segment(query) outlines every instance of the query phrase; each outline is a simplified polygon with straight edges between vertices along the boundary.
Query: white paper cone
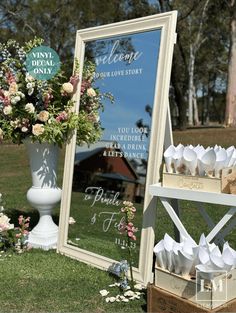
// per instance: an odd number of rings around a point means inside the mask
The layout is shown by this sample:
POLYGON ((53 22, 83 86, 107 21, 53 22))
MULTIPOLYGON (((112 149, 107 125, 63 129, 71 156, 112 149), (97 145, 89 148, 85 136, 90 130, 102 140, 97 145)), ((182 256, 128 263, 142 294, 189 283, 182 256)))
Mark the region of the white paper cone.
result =
POLYGON ((233 146, 231 146, 226 149, 227 157, 226 167, 228 167, 232 166, 234 162, 233 161, 231 165, 231 159, 235 150, 235 147, 233 146))
POLYGON ((199 244, 199 246, 206 246, 207 244, 206 238, 204 233, 202 233, 200 237, 199 244))
POLYGON ((223 251, 222 256, 223 261, 225 265, 224 264, 224 268, 228 271, 230 271, 233 267, 234 269, 235 262, 233 254, 229 248, 225 248, 223 251))
POLYGON ((213 171, 215 166, 216 158, 216 154, 214 150, 215 149, 211 149, 204 153, 205 154, 201 157, 200 162, 201 166, 204 170, 207 176, 211 176, 213 175, 213 171))
POLYGON ((188 255, 188 254, 182 251, 179 251, 179 261, 181 265, 181 272, 183 276, 189 275, 190 272, 192 268, 193 263, 194 259, 193 261, 193 257, 192 255, 188 255))
POLYGON ((172 259, 173 250, 173 246, 175 241, 167 234, 165 234, 163 242, 166 256, 166 268, 170 271, 172 271, 174 266, 172 259))
POLYGON ((223 254, 225 249, 229 249, 233 257, 234 263, 234 268, 236 268, 236 251, 232 248, 230 246, 228 242, 225 242, 223 248, 223 253, 221 254, 223 254))
POLYGON ((184 238, 183 244, 182 251, 190 255, 194 255, 193 250, 193 248, 197 247, 197 245, 195 241, 190 237, 185 239, 184 238))
POLYGON ((164 247, 164 243, 163 238, 161 241, 156 244, 153 250, 156 256, 156 259, 157 265, 164 269, 168 268, 167 267, 167 264, 166 255, 164 247))
POLYGON ((172 160, 173 157, 175 153, 175 147, 172 145, 170 145, 166 150, 164 153, 164 157, 166 166, 167 172, 172 173, 173 173, 172 160))
POLYGON ((180 274, 181 272, 181 264, 179 256, 179 251, 181 250, 176 250, 178 251, 173 251, 173 258, 174 268, 173 270, 175 274, 180 274))
POLYGON ((197 171, 199 176, 205 176, 205 171, 200 159, 198 159, 197 164, 197 171))
POLYGON ((214 149, 214 150, 216 153, 220 150, 221 146, 219 146, 216 144, 213 149, 214 149))
POLYGON ((196 175, 197 161, 197 156, 196 152, 192 149, 188 147, 187 146, 184 150, 183 155, 184 162, 189 171, 192 176, 196 175))
POLYGON ((175 169, 175 173, 183 173, 184 169, 183 164, 184 166, 183 160, 183 156, 184 146, 181 144, 180 144, 176 147, 176 151, 175 154, 173 158, 174 167, 175 169))
POLYGON ((222 256, 219 256, 213 253, 211 253, 210 256, 211 266, 212 270, 224 270, 224 262, 222 258, 222 256))
POLYGON ((236 157, 236 149, 234 149, 228 164, 228 167, 234 166, 235 165, 236 157))
POLYGON ((176 152, 180 152, 181 154, 181 151, 183 155, 184 146, 182 144, 178 144, 175 149, 176 149, 176 152))
POLYGON ((216 154, 215 171, 215 177, 219 178, 220 177, 220 173, 223 168, 224 168, 226 163, 227 163, 227 153, 225 149, 219 149, 216 154))
POLYGON ((205 152, 205 150, 203 146, 201 145, 197 145, 194 149, 195 153, 196 151, 197 157, 199 160, 205 152))
POLYGON ((210 260, 209 252, 208 251, 205 247, 201 246, 200 245, 198 255, 198 259, 200 264, 207 264, 210 260))

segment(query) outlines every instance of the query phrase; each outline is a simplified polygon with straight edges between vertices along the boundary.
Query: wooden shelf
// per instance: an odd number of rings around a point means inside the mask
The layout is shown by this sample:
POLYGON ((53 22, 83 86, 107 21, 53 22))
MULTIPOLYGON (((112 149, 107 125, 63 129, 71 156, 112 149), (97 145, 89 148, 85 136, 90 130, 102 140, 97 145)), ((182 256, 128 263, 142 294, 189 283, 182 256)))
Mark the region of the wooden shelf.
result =
POLYGON ((236 195, 210 192, 200 191, 181 189, 174 188, 162 187, 160 183, 156 184, 154 184, 149 186, 149 191, 152 196, 156 196, 164 198, 175 199, 180 199, 184 200, 215 204, 231 206, 236 206, 236 195))

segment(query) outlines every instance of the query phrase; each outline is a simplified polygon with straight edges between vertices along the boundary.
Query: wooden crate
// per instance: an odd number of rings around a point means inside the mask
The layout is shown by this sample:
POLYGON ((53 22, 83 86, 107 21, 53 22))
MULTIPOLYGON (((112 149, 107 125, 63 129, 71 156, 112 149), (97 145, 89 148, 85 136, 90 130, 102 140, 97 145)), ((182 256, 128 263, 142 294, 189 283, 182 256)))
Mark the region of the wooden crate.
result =
POLYGON ((236 167, 226 168, 222 170, 222 177, 220 178, 209 177, 193 176, 181 174, 171 173, 167 172, 164 165, 163 172, 162 187, 170 187, 175 188, 192 190, 201 191, 214 192, 221 193, 236 194, 236 167))
POLYGON ((174 294, 191 302, 202 306, 208 309, 214 309, 230 301, 236 297, 236 268, 228 272, 223 272, 212 280, 211 282, 203 280, 201 282, 199 275, 197 280, 193 280, 189 277, 185 277, 171 273, 156 266, 155 269, 155 286, 163 289, 174 294))
POLYGON ((216 309, 211 310, 195 304, 188 300, 182 298, 164 290, 149 283, 147 290, 147 312, 150 313, 219 313, 217 312, 225 313, 236 313, 236 299, 228 302, 221 306, 216 309))

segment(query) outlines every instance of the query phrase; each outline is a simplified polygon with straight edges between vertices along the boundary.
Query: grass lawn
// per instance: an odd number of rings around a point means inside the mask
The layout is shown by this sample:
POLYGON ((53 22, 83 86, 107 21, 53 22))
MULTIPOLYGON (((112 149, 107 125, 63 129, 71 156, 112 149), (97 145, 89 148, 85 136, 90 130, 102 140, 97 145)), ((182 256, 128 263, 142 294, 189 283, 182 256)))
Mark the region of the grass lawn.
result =
MULTIPOLYGON (((128 312, 133 313, 146 311, 146 299, 145 294, 140 300, 127 303, 120 303, 106 304, 98 291, 102 289, 109 289, 108 285, 114 282, 114 278, 107 273, 51 251, 47 252, 35 249, 26 253, 18 255, 5 256, 5 253, 0 253, 0 272, 2 283, 0 295, 0 313, 5 312, 60 312, 64 313, 71 312, 93 312, 97 313, 110 312, 128 312)), ((31 180, 28 161, 24 146, 7 145, 3 143, 0 154, 0 191, 3 195, 4 205, 13 223, 17 224, 17 218, 19 214, 30 215, 32 219, 31 225, 37 224, 38 214, 31 208, 26 199, 26 192, 31 185, 31 180)), ((218 128, 216 129, 199 129, 174 132, 174 139, 175 143, 213 145, 217 144, 226 147, 236 144, 236 129, 230 129, 218 128)), ((197 240, 202 232, 209 232, 193 202, 182 202, 182 220, 190 234, 197 240)), ((164 210, 159 203, 157 212, 156 227, 156 241, 160 240, 166 232, 173 236, 173 226, 164 210)), ((218 206, 207 205, 207 211, 216 223, 228 208, 218 206)), ((61 151, 58 175, 58 186, 62 183, 64 151, 61 151)), ((234 230, 227 238, 232 246, 236 249, 236 231, 234 230)), ((70 238, 75 238, 77 234, 73 224, 70 230, 70 238)), ((54 220, 58 223, 59 207, 54 210, 54 220)), ((81 201, 82 194, 76 193, 77 201, 81 201)), ((72 213, 76 219, 76 211, 72 213)), ((83 227, 83 220, 81 220, 81 227, 83 227)), ((87 218, 85 213, 82 218, 87 218)), ((103 245, 104 252, 106 247, 103 245)), ((94 249, 99 248, 95 245, 94 249)))

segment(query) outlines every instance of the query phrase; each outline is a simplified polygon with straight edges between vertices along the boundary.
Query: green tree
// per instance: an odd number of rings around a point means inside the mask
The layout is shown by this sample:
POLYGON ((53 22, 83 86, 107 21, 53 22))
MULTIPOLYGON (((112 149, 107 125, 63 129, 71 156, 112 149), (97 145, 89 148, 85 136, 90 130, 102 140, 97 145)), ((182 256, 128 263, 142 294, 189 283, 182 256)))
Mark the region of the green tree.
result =
POLYGON ((228 79, 227 90, 226 103, 225 120, 225 124, 228 126, 236 126, 236 2, 235 0, 231 0, 227 2, 230 14, 230 47, 229 52, 228 75, 228 79))

